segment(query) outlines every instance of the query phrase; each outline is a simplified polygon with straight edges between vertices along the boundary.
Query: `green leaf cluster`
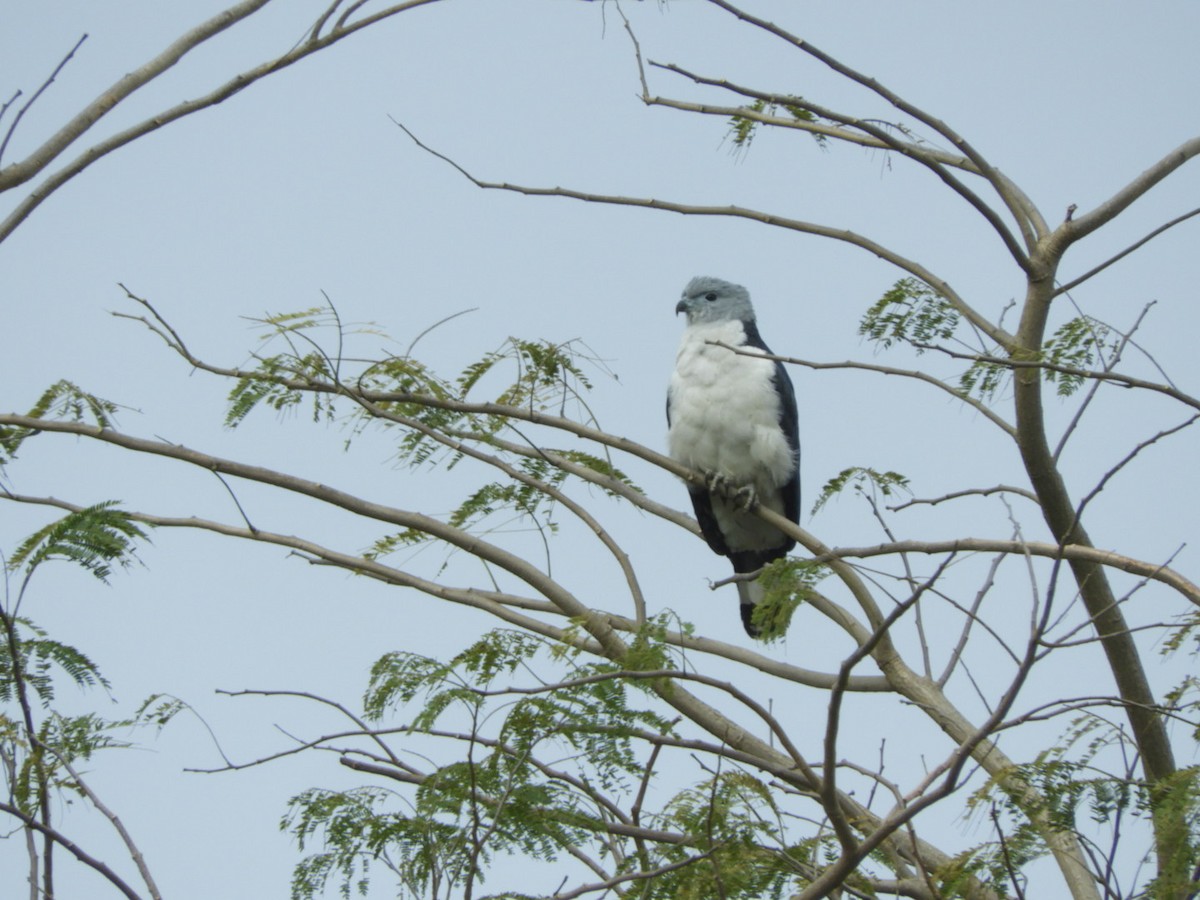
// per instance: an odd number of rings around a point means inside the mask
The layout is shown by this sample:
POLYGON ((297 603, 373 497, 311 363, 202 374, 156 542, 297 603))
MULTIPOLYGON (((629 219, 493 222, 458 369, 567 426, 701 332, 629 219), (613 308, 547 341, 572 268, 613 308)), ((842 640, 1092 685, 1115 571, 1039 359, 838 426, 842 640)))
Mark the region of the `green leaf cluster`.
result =
POLYGON ((977 358, 962 374, 959 379, 958 390, 964 396, 974 395, 984 402, 991 402, 997 393, 1008 381, 1011 375, 1011 368, 1005 364, 977 358))
MULTIPOLYGON (((629 876, 619 895, 655 900, 783 898, 804 885, 839 852, 827 828, 795 841, 789 834, 790 812, 777 807, 777 790, 746 770, 705 767, 704 778, 644 807, 650 776, 644 754, 660 735, 674 742, 673 722, 633 702, 630 687, 645 694, 662 679, 635 675, 679 666, 658 640, 670 617, 665 615, 646 623, 622 669, 611 663, 581 663, 579 651, 523 632, 500 630, 489 632, 446 663, 414 653, 389 653, 374 665, 364 700, 365 717, 381 740, 399 734, 411 753, 373 744, 367 758, 384 762, 407 791, 366 785, 342 792, 316 788, 294 797, 281 826, 296 836, 307 855, 295 871, 292 897, 309 899, 335 887, 344 896, 365 892, 382 868, 392 873, 403 898, 458 897, 506 856, 540 862, 552 873, 570 853, 606 862, 616 877, 629 876), (612 826, 633 823, 642 836, 625 836, 612 826), (548 663, 561 672, 552 680, 540 673, 548 663), (636 794, 640 814, 622 812, 636 794), (444 760, 428 743, 455 751, 444 760), (513 684, 530 674, 535 678, 532 688, 513 684)), ((820 577, 820 568, 781 567, 798 594, 820 577)), ((548 896, 526 885, 521 892, 503 891, 490 897, 548 896)))
MULTIPOLYGON (((638 489, 609 459, 574 449, 538 448, 539 454, 515 454, 500 445, 499 434, 514 427, 506 408, 516 407, 539 413, 563 415, 568 405, 582 409, 586 420, 592 420, 583 398, 592 385, 584 366, 599 363, 579 344, 509 338, 502 346, 465 366, 457 376, 444 379, 412 356, 393 356, 363 365, 353 372, 340 351, 347 336, 332 309, 316 308, 262 318, 264 342, 284 345, 283 353, 256 353, 256 367, 240 374, 229 396, 226 426, 236 427, 261 405, 281 413, 311 401, 314 420, 335 421, 340 403, 351 401, 344 416, 354 436, 369 426, 381 427, 395 435, 396 462, 410 468, 438 466, 450 471, 463 459, 466 443, 484 448, 523 474, 526 479, 502 478, 476 488, 449 514, 448 523, 463 530, 477 530, 498 513, 515 517, 540 529, 555 531, 553 499, 546 490, 560 488, 570 476, 551 461, 554 457, 616 479, 634 490, 638 489), (338 353, 328 352, 317 342, 320 330, 335 330, 338 353)), ((379 537, 363 554, 374 559, 428 541, 428 535, 413 528, 379 537)), ((527 435, 518 433, 518 442, 533 447, 527 435)))
POLYGON ((321 845, 298 866, 293 882, 293 897, 315 898, 334 878, 343 894, 366 887, 372 867, 386 859, 411 897, 453 896, 467 877, 481 881, 488 864, 498 853, 554 861, 569 848, 586 844, 605 830, 604 818, 595 813, 596 790, 630 790, 645 765, 634 750, 637 735, 667 733, 671 725, 658 714, 630 703, 627 683, 612 664, 579 664, 573 651, 523 632, 499 630, 488 633, 446 663, 409 652, 388 653, 373 665, 364 699, 364 718, 380 728, 391 715, 407 714, 406 724, 386 726, 407 735, 437 738, 461 751, 429 771, 401 777, 415 786, 410 799, 372 787, 343 792, 309 791, 293 798, 283 824, 304 846, 321 845), (566 666, 562 681, 528 690, 497 684, 548 661, 566 666), (574 760, 570 775, 554 766, 556 760, 574 760))
MULTIPOLYGON (((795 102, 772 102, 762 99, 756 100, 746 108, 749 112, 759 115, 776 116, 781 107, 797 122, 815 123, 819 121, 818 117, 809 110, 799 105, 800 98, 795 98, 795 102)), ((748 149, 762 123, 756 117, 749 115, 735 115, 729 120, 730 139, 735 148, 741 150, 748 149)), ((812 134, 813 139, 822 147, 826 146, 827 137, 822 134, 812 134)))
POLYGON ((44 707, 49 707, 55 696, 55 673, 65 675, 76 687, 87 688, 99 685, 105 689, 109 687, 96 664, 86 655, 75 647, 51 639, 45 631, 27 618, 18 617, 6 620, 5 626, 12 629, 12 637, 0 644, 0 701, 8 703, 17 701, 17 678, 22 678, 27 689, 31 690, 44 707))
POLYGON ((923 346, 939 340, 950 340, 960 322, 960 314, 944 296, 924 282, 912 277, 907 277, 899 280, 870 307, 859 324, 858 333, 882 349, 888 349, 899 342, 914 346, 918 353, 923 352, 923 346))
MULTIPOLYGON (((1049 365, 1042 371, 1045 382, 1056 385, 1056 394, 1062 398, 1070 397, 1081 387, 1086 379, 1085 371, 1090 371, 1103 356, 1117 353, 1121 342, 1109 326, 1089 316, 1083 315, 1071 319, 1059 326, 1038 352, 1016 357, 1028 362, 1041 362, 1049 365), (1050 366, 1082 370, 1078 372, 1064 372, 1050 366)), ((989 403, 1011 377, 1011 367, 988 359, 978 359, 960 376, 959 391, 965 395, 974 395, 989 403)))
MULTIPOLYGON (((92 424, 99 429, 111 428, 118 406, 114 403, 87 392, 70 381, 60 380, 46 389, 26 414, 29 418, 59 420, 92 424)), ((37 433, 35 428, 0 427, 0 466, 14 459, 23 442, 29 437, 37 433)))
POLYGON ((114 564, 127 569, 136 560, 135 551, 136 542, 147 538, 146 532, 124 512, 116 507, 116 501, 105 501, 72 513, 39 529, 23 541, 8 561, 9 572, 25 567, 29 575, 39 566, 48 561, 58 559, 73 562, 100 580, 107 582, 114 564))
POLYGON ((826 565, 808 560, 785 557, 769 564, 756 581, 764 591, 763 597, 752 612, 752 620, 760 632, 760 639, 767 642, 773 642, 785 636, 795 610, 814 592, 816 585, 829 573, 826 565))
MULTIPOLYGON (((0 608, 0 756, 6 761, 3 771, 11 801, 26 815, 39 819, 50 800, 87 796, 74 769, 79 762, 91 760, 99 750, 129 747, 125 738, 130 728, 149 723, 163 727, 175 712, 160 703, 147 702, 129 718, 111 720, 92 712, 66 716, 52 708, 62 682, 81 690, 110 687, 96 662, 79 648, 55 639, 27 617, 0 608)), ((105 582, 115 566, 125 567, 133 563, 136 540, 146 537, 139 526, 110 502, 73 512, 30 535, 8 559, 4 575, 24 574, 14 607, 23 604, 34 573, 51 561, 71 562, 105 582)))
POLYGON ((809 841, 791 846, 785 845, 782 812, 776 807, 771 787, 744 771, 720 772, 677 794, 664 809, 660 826, 692 836, 686 844, 659 845, 657 864, 685 863, 652 879, 637 896, 649 900, 704 900, 714 897, 776 900, 788 895, 810 870, 816 842, 809 841))
MULTIPOLYGON (((1041 359, 1053 365, 1085 370, 1092 369, 1096 361, 1105 351, 1114 352, 1119 344, 1119 339, 1114 341, 1110 327, 1089 316, 1081 315, 1062 324, 1043 345, 1041 359)), ((1061 372, 1048 368, 1044 371, 1046 382, 1055 384, 1060 397, 1070 396, 1080 387, 1085 379, 1081 373, 1061 372)))
POLYGON ((891 497, 901 492, 910 493, 909 478, 893 471, 879 471, 869 467, 853 466, 843 470, 824 485, 812 510, 814 515, 829 501, 849 488, 859 495, 873 497, 877 495, 891 497))
MULTIPOLYGON (((908 344, 920 355, 931 345, 953 339, 962 317, 950 302, 931 286, 917 278, 907 277, 899 280, 869 308, 860 323, 858 333, 881 349, 889 349, 897 344, 908 344)), ((1048 363, 1052 366, 1089 370, 1102 355, 1116 353, 1121 343, 1110 327, 1090 316, 1080 315, 1060 325, 1036 353, 1028 353, 1028 361, 1048 363)), ((958 391, 965 396, 974 396, 989 403, 1011 377, 1011 367, 993 358, 979 358, 972 361, 958 378, 958 391)), ((1082 384, 1086 376, 1075 372, 1063 372, 1049 367, 1044 369, 1045 381, 1055 385, 1059 397, 1070 397, 1082 384)), ((986 356, 995 357, 1003 351, 994 350, 986 356)))
MULTIPOLYGON (((1130 829, 1130 819, 1152 822, 1161 830, 1163 823, 1182 823, 1183 832, 1165 843, 1173 844, 1182 861, 1176 870, 1192 872, 1200 862, 1200 767, 1181 768, 1166 781, 1151 785, 1128 772, 1129 738, 1111 723, 1091 714, 1079 717, 1056 745, 1039 754, 1034 761, 1013 766, 1018 782, 1033 788, 1017 798, 1008 792, 1006 776, 993 777, 968 800, 968 812, 989 811, 997 838, 963 853, 938 876, 950 890, 970 877, 985 879, 1005 897, 1012 873, 1050 852, 1046 842, 1046 828, 1066 833, 1085 833, 1081 818, 1121 830, 1130 829), (1106 753, 1119 763, 1116 768, 1103 762, 1106 753), (1173 805, 1179 815, 1167 812, 1173 805)), ((1175 896, 1179 885, 1170 889, 1158 882, 1144 896, 1175 896)))

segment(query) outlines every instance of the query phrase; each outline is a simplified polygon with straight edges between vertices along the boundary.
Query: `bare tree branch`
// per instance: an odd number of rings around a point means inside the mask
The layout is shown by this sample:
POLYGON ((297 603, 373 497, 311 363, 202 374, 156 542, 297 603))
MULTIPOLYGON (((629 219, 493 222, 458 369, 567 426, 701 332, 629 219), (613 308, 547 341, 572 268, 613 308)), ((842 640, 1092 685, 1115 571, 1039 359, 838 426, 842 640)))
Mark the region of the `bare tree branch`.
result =
MULTIPOLYGON (((871 547, 841 547, 827 550, 829 558, 858 559, 904 552, 932 555, 963 552, 1001 553, 1015 555, 1030 555, 1050 559, 1082 560, 1153 579, 1169 586, 1195 604, 1200 605, 1200 587, 1170 568, 1084 545, 1060 545, 1038 542, 1012 541, 976 538, 961 538, 943 541, 903 541, 871 547)), ((814 562, 823 562, 825 555, 814 557, 814 562)))
POLYGON ((129 900, 142 900, 141 895, 115 873, 108 865, 92 856, 58 830, 48 826, 30 816, 11 804, 0 801, 0 811, 20 821, 25 827, 41 834, 70 853, 83 864, 93 869, 129 900))
POLYGON ((905 257, 868 238, 851 231, 790 218, 735 205, 719 206, 703 206, 646 198, 592 193, 559 187, 550 188, 525 186, 503 182, 489 182, 476 177, 459 164, 421 142, 405 125, 393 119, 394 123, 421 149, 452 166, 471 182, 482 189, 507 191, 532 196, 554 196, 604 204, 652 209, 690 215, 740 218, 768 225, 840 241, 865 250, 905 271, 929 285, 945 298, 976 327, 1001 346, 1012 347, 1012 337, 968 305, 947 282, 915 261, 905 257))
MULTIPOLYGON (((1142 173, 1090 212, 1072 218, 1060 225, 1054 234, 1052 251, 1059 255, 1068 246, 1113 220, 1116 216, 1179 168, 1200 153, 1200 136, 1186 141, 1142 173)), ((1152 232, 1147 238, 1125 251, 1126 254, 1159 232, 1152 232)), ((1160 231, 1176 223, 1172 222, 1163 227, 1160 231)))
POLYGON ((1158 227, 1125 249, 1067 283, 1059 286, 1055 290, 1055 295, 1066 294, 1083 283, 1143 246, 1151 240, 1173 227, 1190 219, 1200 213, 1200 207, 1177 217, 1158 227))
MULTIPOLYGON (((890 129, 868 120, 843 114, 800 97, 764 93, 721 79, 708 78, 689 71, 677 65, 650 63, 655 66, 688 78, 697 84, 718 87, 765 102, 802 109, 820 118, 840 123, 844 128, 863 132, 879 143, 883 148, 903 155, 926 167, 977 211, 991 226, 1014 259, 1024 269, 1028 266, 1027 256, 998 215, 973 191, 949 171, 942 163, 941 156, 928 153, 921 144, 896 138, 890 129)), ((1032 243, 1032 234, 1026 234, 1027 245, 1032 243)), ((826 136, 840 139, 839 133, 826 136)), ((978 165, 971 164, 974 171, 979 172, 978 165)), ((651 98, 650 103, 656 103, 658 98, 651 98)))
POLYGON ((1086 369, 1034 359, 1018 359, 980 354, 963 353, 935 345, 920 344, 921 349, 935 350, 953 358, 991 365, 1001 366, 1015 370, 1044 370, 1096 381, 1110 382, 1122 387, 1142 389, 1162 394, 1200 411, 1200 399, 1179 390, 1171 386, 1110 371, 1086 369))
MULTIPOLYGON (((36 175, 125 98, 172 67, 190 51, 265 6, 271 0, 244 0, 212 17, 179 37, 157 56, 125 75, 89 104, 57 132, 20 162, 11 164, 0 172, 0 192, 18 186, 36 175)), ((0 230, 0 236, 6 236, 11 229, 0 230)))
POLYGON ((99 797, 95 792, 84 780, 66 756, 52 748, 48 747, 71 776, 73 783, 87 798, 93 807, 109 820, 128 852, 149 892, 151 900, 161 900, 162 896, 139 848, 132 838, 123 822, 99 797))
MULTIPOLYGON (((2 162, 6 150, 24 115, 50 86, 86 40, 88 35, 84 34, 58 64, 54 70, 33 95, 19 110, 0 144, 0 162, 2 162)), ((4 170, 0 168, 0 190, 2 190, 4 170)), ((5 103, 4 109, 0 109, 0 119, 10 104, 5 103)), ((19 93, 9 102, 15 102, 19 93)))
MULTIPOLYGON (((0 224, 0 243, 4 240, 51 194, 99 159, 127 144, 185 116, 220 103, 257 81, 333 44, 362 29, 406 10, 438 1, 434 0, 406 0, 352 23, 342 25, 323 36, 302 43, 289 52, 241 73, 205 95, 162 111, 89 147, 63 168, 48 176, 27 195, 0 224)), ((13 188, 40 173, 106 113, 127 96, 172 66, 189 51, 264 6, 270 0, 244 0, 189 32, 148 63, 125 76, 99 97, 25 160, 0 170, 0 192, 13 188)))
MULTIPOLYGON (((747 13, 726 0, 708 0, 741 20, 747 22, 777 37, 818 60, 833 71, 875 93, 894 107, 929 127, 949 141, 974 163, 981 175, 986 179, 1001 198, 1018 224, 1028 249, 1032 249, 1036 242, 1049 231, 1036 208, 969 143, 946 123, 910 103, 874 79, 860 73, 807 42, 771 23, 747 13)), ((1020 263, 1024 255, 1010 244, 1010 251, 1020 263)))

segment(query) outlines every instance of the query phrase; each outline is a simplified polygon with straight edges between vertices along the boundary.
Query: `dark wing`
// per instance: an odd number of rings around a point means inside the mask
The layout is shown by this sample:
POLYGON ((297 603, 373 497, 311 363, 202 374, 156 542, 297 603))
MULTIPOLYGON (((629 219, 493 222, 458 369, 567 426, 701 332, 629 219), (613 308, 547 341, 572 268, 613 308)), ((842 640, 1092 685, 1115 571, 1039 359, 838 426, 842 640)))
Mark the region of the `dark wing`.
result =
POLYGON ((718 555, 730 557, 731 553, 726 543, 712 509, 712 498, 710 492, 706 490, 689 487, 689 494, 691 498, 695 515, 702 534, 711 550, 718 555))
MULTIPOLYGON (((800 449, 797 408, 794 388, 784 365, 779 362, 775 362, 774 384, 780 400, 780 427, 795 455, 796 461, 796 469, 792 477, 781 490, 785 514, 791 521, 799 524, 801 498, 799 477, 800 449)), ((755 322, 742 322, 746 333, 746 344, 769 354, 773 355, 759 333, 755 322)))

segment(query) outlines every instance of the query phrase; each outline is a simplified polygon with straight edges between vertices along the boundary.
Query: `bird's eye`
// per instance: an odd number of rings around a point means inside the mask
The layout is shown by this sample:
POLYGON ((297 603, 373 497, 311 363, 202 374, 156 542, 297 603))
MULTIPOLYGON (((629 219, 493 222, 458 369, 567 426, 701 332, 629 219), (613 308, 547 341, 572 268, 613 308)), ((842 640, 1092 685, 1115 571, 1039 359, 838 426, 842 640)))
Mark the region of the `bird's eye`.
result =
POLYGON ((717 296, 715 292, 710 292, 705 295, 706 301, 712 302, 716 300, 717 296))

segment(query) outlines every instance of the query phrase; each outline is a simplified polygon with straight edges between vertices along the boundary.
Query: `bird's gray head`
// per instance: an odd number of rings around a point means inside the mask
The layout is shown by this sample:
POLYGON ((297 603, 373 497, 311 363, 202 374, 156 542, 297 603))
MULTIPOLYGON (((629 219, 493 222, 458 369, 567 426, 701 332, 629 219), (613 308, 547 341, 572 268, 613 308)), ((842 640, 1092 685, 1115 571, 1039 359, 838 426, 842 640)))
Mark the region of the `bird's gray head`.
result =
POLYGON ((755 319, 748 291, 744 287, 709 276, 697 276, 688 283, 676 308, 676 313, 686 313, 688 324, 731 321, 735 320, 751 322, 755 319))

